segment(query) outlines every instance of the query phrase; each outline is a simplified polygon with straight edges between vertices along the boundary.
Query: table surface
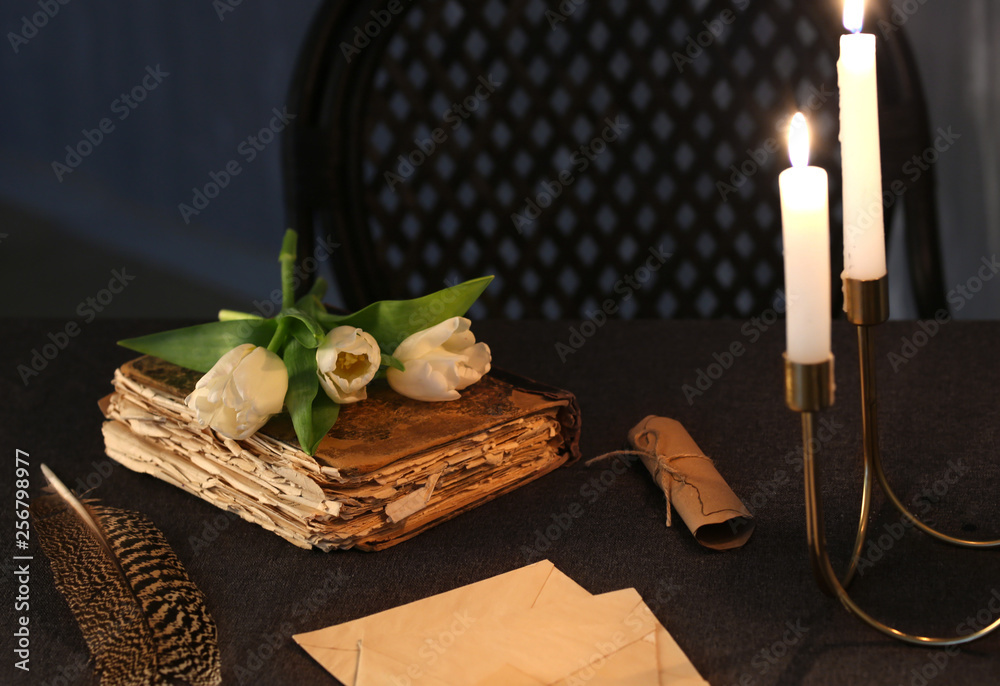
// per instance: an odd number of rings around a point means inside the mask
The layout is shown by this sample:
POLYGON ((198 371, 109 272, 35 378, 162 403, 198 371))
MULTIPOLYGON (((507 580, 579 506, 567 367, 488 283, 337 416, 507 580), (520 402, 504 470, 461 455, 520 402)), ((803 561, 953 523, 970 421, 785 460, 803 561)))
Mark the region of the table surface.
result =
MULTIPOLYGON (((865 626, 817 589, 807 562, 799 418, 783 405, 782 322, 611 321, 597 328, 569 322, 481 322, 473 330, 493 348, 494 364, 576 392, 582 408, 584 459, 623 447, 628 429, 649 413, 680 419, 756 517, 756 530, 745 548, 717 553, 700 547, 681 523, 666 529, 664 498, 640 463, 618 475, 607 467, 573 464, 383 553, 305 551, 162 482, 119 466, 104 456, 97 399, 109 392, 112 371, 132 354, 113 345, 117 339, 173 327, 177 322, 99 321, 88 325, 27 385, 16 373, 65 321, 5 321, 1 340, 3 416, 0 444, 8 455, 0 527, 13 530, 13 459, 16 448, 30 453, 32 495, 44 483, 38 464, 45 462, 70 485, 87 482, 106 504, 143 511, 161 528, 204 593, 218 625, 225 684, 335 684, 289 636, 353 619, 486 578, 546 557, 593 593, 635 587, 702 673, 714 686, 776 684, 989 684, 1000 674, 1000 634, 949 652, 899 644, 865 626), (542 538, 541 533, 561 520, 560 535, 542 538), (569 509, 583 514, 566 524, 569 509)), ((915 322, 891 322, 876 329, 882 451, 897 494, 945 531, 1000 538, 1000 461, 997 448, 1000 322, 949 322, 930 336, 915 322)), ((996 618, 1000 604, 1000 552, 952 548, 899 525, 900 516, 878 495, 865 567, 851 591, 863 608, 907 631, 951 635, 964 622, 996 618)), ((852 328, 839 321, 834 326, 838 402, 823 414, 818 460, 822 466, 828 539, 836 567, 842 567, 852 545, 860 498, 860 427, 856 337, 852 328)), ((4 683, 84 683, 89 672, 86 647, 65 603, 55 589, 47 561, 33 540, 30 586, 31 674, 13 669, 13 583, 2 584, 4 683)), ((4 551, 4 576, 9 579, 10 551, 4 551)))

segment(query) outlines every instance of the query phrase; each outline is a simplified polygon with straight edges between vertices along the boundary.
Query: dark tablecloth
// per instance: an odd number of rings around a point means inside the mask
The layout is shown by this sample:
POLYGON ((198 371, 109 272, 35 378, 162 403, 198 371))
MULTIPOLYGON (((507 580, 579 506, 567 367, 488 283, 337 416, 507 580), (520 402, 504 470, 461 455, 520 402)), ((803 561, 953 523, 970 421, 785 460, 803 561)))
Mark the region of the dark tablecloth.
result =
MULTIPOLYGON (((634 586, 711 684, 984 684, 1000 682, 1000 634, 950 653, 896 643, 863 625, 815 587, 806 554, 799 417, 784 407, 781 322, 609 322, 599 327, 549 322, 483 322, 474 329, 494 349, 494 364, 575 391, 582 405, 584 458, 622 447, 629 427, 650 413, 681 420, 757 517, 757 529, 745 548, 719 554, 700 547, 681 523, 665 529, 664 497, 638 462, 619 476, 605 467, 573 465, 382 553, 304 551, 152 477, 132 473, 104 457, 97 400, 108 392, 112 371, 131 355, 113 344, 116 339, 171 327, 174 322, 98 322, 87 325, 26 385, 16 371, 66 323, 6 321, 1 338, 3 418, 0 433, 4 454, 2 525, 5 540, 12 541, 15 449, 30 453, 32 495, 44 485, 38 465, 44 461, 70 485, 88 484, 106 504, 142 510, 161 528, 204 593, 219 627, 225 683, 326 684, 333 680, 291 640, 290 635, 339 623, 477 581, 546 557, 595 594, 634 586)), ((998 401, 1000 323, 947 323, 931 336, 913 322, 896 322, 877 328, 881 436, 888 471, 899 495, 945 531, 1000 538, 1000 405, 998 401)), ((900 526, 901 517, 878 496, 870 551, 852 594, 873 615, 922 634, 951 634, 964 623, 995 618, 1000 600, 1000 552, 954 549, 900 526)), ((856 342, 853 329, 839 322, 834 329, 838 389, 836 405, 823 414, 818 460, 823 465, 828 537, 836 566, 842 567, 853 539, 860 498, 860 429, 856 342)), ((12 542, 3 553, 3 682, 42 684, 82 684, 89 673, 86 647, 64 601, 54 588, 47 561, 33 540, 30 588, 30 676, 13 668, 12 542)))

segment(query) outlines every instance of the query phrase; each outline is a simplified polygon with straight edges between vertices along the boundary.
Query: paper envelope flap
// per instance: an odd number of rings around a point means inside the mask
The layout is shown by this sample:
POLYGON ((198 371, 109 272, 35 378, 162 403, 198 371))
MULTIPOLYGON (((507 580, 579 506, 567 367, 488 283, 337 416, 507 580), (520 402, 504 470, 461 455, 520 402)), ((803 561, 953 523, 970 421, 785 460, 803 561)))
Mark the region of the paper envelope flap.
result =
POLYGON ((420 660, 403 662, 385 655, 365 646, 362 641, 359 647, 359 652, 356 675, 353 682, 345 682, 354 686, 384 686, 395 683, 400 684, 412 684, 416 686, 461 686, 451 682, 443 681, 425 673, 421 667, 420 660), (388 674, 397 675, 395 681, 387 681, 384 676, 388 674))
MULTIPOLYGON (((405 634, 393 633, 365 636, 365 644, 402 664, 416 663, 421 671, 446 683, 466 683, 484 679, 507 664, 545 683, 552 683, 604 653, 614 652, 652 632, 657 624, 651 613, 637 611, 645 606, 635 589, 624 590, 585 598, 572 598, 492 616, 478 617, 471 612, 462 624, 456 624, 441 632, 420 628, 405 634)), ((392 672, 381 675, 388 684, 405 675, 392 672)))
POLYGON ((483 618, 528 608, 536 601, 555 570, 554 564, 546 560, 477 582, 346 623, 292 636, 297 643, 333 674, 346 683, 353 683, 356 673, 358 655, 357 642, 371 635, 404 635, 418 627, 425 632, 448 631, 455 622, 461 622, 471 616, 483 618))
POLYGON ((431 686, 500 686, 568 686, 572 684, 667 684, 702 686, 706 683, 634 588, 593 596, 549 563, 545 561, 348 623, 294 636, 300 645, 338 679, 351 686, 400 683, 431 686))
POLYGON ((660 683, 655 641, 641 639, 632 642, 609 654, 594 654, 594 659, 557 682, 551 686, 578 686, 582 684, 589 686, 620 686, 624 684, 647 684, 654 686, 660 683))

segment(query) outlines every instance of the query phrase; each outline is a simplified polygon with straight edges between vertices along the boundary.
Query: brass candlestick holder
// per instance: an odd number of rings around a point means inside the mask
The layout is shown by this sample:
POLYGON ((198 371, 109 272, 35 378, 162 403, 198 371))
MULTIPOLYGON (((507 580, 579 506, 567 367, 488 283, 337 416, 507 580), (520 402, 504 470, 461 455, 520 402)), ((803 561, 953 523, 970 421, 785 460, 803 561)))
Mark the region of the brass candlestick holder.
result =
POLYGON ((967 643, 985 636, 1000 627, 1000 618, 975 632, 963 636, 939 638, 915 635, 900 631, 870 616, 851 599, 846 589, 854 577, 866 538, 870 514, 873 473, 890 503, 917 529, 942 541, 955 545, 974 548, 1000 547, 1000 540, 977 541, 954 537, 940 532, 921 521, 903 504, 890 487, 880 458, 877 418, 877 392, 874 343, 872 327, 889 319, 887 276, 874 280, 844 279, 845 310, 849 321, 857 326, 861 388, 864 473, 861 512, 854 548, 847 571, 842 579, 834 572, 827 550, 819 484, 819 468, 814 455, 814 414, 833 404, 834 397, 833 357, 819 364, 799 364, 785 359, 786 402, 790 409, 802 413, 807 538, 814 575, 823 592, 838 599, 847 610, 878 631, 907 643, 926 646, 947 646, 967 643))

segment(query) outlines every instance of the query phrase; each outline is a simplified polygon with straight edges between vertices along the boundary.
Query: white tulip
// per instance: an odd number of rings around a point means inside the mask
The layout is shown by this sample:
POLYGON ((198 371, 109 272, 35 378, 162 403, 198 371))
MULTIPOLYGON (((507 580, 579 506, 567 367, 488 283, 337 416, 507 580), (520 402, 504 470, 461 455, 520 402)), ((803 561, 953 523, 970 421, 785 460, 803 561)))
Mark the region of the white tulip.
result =
POLYGON ((238 440, 246 439, 265 424, 271 416, 280 412, 288 386, 288 371, 279 356, 265 348, 243 343, 227 353, 197 382, 195 390, 185 399, 186 405, 195 411, 197 420, 203 426, 207 425, 225 436, 238 440))
POLYGON ((389 368, 387 374, 388 383, 397 393, 420 401, 448 401, 460 398, 459 391, 478 381, 490 370, 491 354, 489 347, 484 343, 477 343, 470 329, 471 322, 463 317, 454 317, 437 325, 411 335, 398 346, 393 356, 404 364, 405 371, 389 368))
POLYGON ((367 398, 367 386, 374 377, 380 366, 381 360, 381 352, 375 338, 358 327, 341 326, 333 329, 327 334, 324 341, 316 350, 317 369, 321 385, 328 396, 338 404, 354 403, 367 398))

